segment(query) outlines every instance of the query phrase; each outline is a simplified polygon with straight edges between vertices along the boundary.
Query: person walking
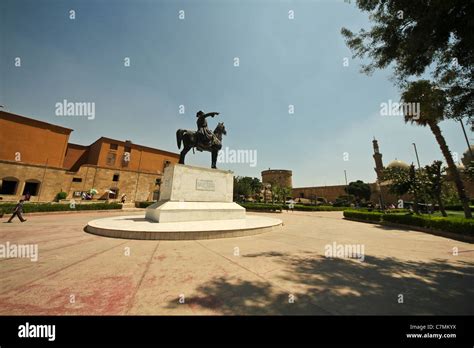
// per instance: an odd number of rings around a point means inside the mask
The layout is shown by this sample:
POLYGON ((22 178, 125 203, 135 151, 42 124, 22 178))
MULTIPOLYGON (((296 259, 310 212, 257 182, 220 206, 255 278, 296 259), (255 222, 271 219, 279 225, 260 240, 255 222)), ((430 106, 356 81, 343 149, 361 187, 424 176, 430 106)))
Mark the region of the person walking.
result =
POLYGON ((17 205, 15 207, 13 211, 13 213, 9 220, 6 222, 11 223, 13 218, 16 216, 20 219, 21 223, 22 222, 28 221, 27 220, 23 218, 22 213, 23 215, 23 205, 24 201, 22 198, 17 205))
POLYGON ((126 194, 123 194, 121 197, 121 203, 124 204, 125 202, 127 197, 126 194))

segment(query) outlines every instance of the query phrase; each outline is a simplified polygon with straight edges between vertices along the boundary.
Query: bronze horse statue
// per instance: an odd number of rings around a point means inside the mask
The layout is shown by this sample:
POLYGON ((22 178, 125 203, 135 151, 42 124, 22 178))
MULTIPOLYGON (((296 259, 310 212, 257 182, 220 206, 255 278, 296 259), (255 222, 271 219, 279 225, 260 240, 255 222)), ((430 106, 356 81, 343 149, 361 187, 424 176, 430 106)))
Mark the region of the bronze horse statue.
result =
POLYGON ((227 134, 225 127, 223 122, 219 122, 216 127, 213 133, 216 138, 217 138, 218 142, 211 142, 211 144, 204 144, 199 141, 198 133, 194 131, 182 129, 178 129, 176 133, 177 140, 177 144, 179 149, 181 148, 181 144, 183 144, 183 149, 180 153, 180 157, 179 164, 184 164, 186 154, 192 149, 196 148, 200 151, 207 151, 211 152, 211 168, 217 168, 216 165, 218 153, 222 146, 222 136, 227 134))

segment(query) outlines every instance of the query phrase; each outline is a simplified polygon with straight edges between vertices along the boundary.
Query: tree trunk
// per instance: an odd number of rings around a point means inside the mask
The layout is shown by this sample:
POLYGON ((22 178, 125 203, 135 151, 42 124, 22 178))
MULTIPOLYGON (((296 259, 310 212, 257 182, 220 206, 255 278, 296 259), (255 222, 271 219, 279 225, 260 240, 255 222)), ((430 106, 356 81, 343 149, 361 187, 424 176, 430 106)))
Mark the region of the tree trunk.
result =
POLYGON ((440 195, 439 195, 435 198, 437 198, 438 206, 439 204, 439 209, 443 217, 447 217, 447 214, 445 210, 444 205, 443 203, 440 195))
POLYGON ((431 122, 429 125, 432 132, 433 132, 447 163, 450 172, 452 176, 456 186, 458 193, 460 199, 463 206, 464 214, 466 218, 472 218, 472 214, 469 205, 469 200, 466 194, 465 189, 458 170, 454 162, 451 154, 447 144, 445 140, 437 123, 431 122))
POLYGON ((419 214, 418 199, 417 195, 415 193, 413 196, 414 199, 412 200, 414 201, 413 204, 413 209, 414 213, 418 215, 419 214))

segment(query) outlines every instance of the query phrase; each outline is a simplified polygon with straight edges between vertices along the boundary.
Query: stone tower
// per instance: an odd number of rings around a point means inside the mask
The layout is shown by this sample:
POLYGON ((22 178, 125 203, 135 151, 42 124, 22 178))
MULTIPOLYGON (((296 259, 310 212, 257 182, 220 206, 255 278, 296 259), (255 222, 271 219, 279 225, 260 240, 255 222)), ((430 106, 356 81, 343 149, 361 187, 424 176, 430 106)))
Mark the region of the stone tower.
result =
POLYGON ((384 168, 383 166, 382 155, 379 150, 378 142, 377 141, 374 136, 373 142, 373 146, 374 152, 373 156, 375 163, 375 167, 374 169, 377 175, 377 179, 380 180, 382 175, 382 172, 384 168))
POLYGON ((274 169, 269 169, 261 172, 262 178, 262 183, 265 184, 272 184, 272 185, 276 184, 283 187, 287 187, 292 188, 292 171, 290 170, 274 169))

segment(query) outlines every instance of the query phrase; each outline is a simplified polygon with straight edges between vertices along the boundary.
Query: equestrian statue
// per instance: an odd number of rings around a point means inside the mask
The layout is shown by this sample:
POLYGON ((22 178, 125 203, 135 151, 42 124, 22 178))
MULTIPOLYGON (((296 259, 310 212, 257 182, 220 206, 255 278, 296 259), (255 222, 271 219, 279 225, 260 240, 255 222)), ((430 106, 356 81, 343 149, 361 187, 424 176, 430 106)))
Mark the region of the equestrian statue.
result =
POLYGON ((219 122, 213 132, 209 130, 206 118, 210 116, 211 118, 220 114, 217 112, 204 113, 203 111, 198 111, 196 115, 197 119, 197 126, 198 130, 194 131, 182 129, 177 130, 176 135, 178 148, 180 149, 183 143, 183 148, 180 154, 179 164, 184 164, 186 154, 192 149, 196 148, 199 151, 207 151, 211 152, 211 168, 217 168, 216 165, 218 153, 222 146, 222 136, 227 134, 226 133, 225 127, 223 122, 219 122))

